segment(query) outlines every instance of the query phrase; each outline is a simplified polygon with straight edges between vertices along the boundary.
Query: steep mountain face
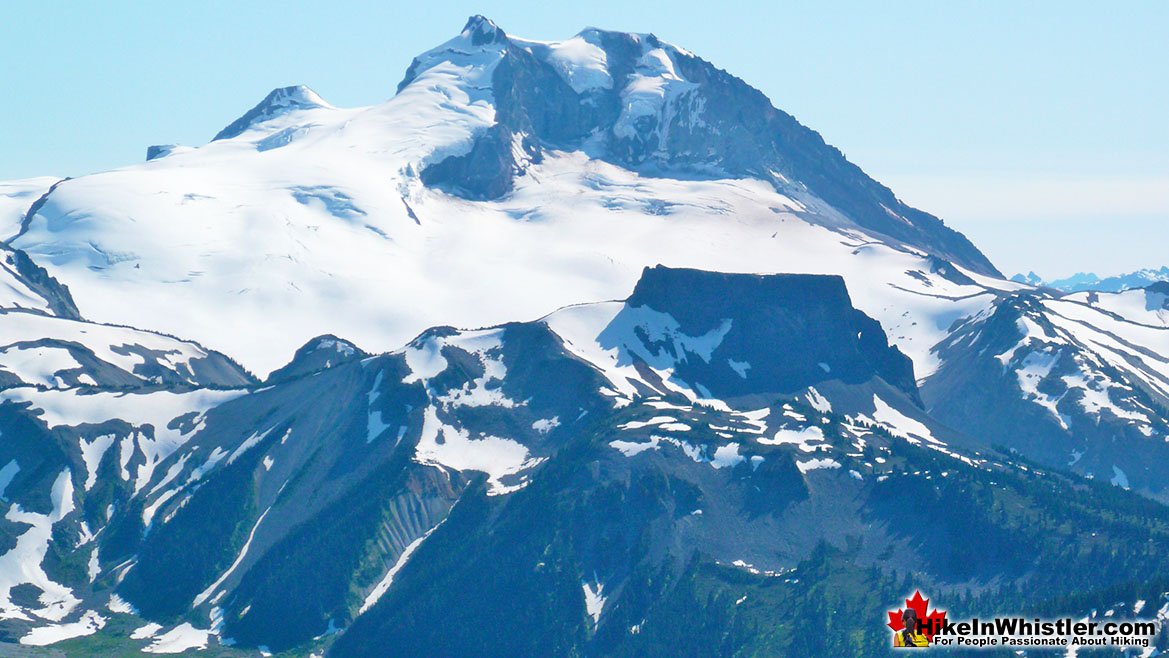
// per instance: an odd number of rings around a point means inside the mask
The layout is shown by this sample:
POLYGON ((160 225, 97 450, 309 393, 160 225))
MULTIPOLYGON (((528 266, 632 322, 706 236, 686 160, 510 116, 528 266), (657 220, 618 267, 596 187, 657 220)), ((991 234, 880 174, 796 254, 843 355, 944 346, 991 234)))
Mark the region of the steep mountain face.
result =
MULTIPOLYGON (((919 407, 908 360, 853 306, 839 277, 730 275, 660 268, 647 269, 627 301, 571 306, 539 320, 471 331, 435 327, 396 352, 370 357, 330 336, 306 344, 280 379, 260 388, 180 393, 12 389, 0 411, 0 433, 21 438, 4 446, 3 495, 15 505, 2 526, 16 548, 0 556, 0 601, 7 636, 30 644, 76 637, 61 646, 83 651, 95 641, 157 653, 217 645, 236 655, 263 650, 336 655, 641 655, 699 627, 700 654, 797 650, 803 634, 745 629, 790 615, 790 606, 836 578, 860 579, 869 597, 895 596, 903 571, 975 609, 980 603, 957 594, 969 587, 1003 595, 993 583, 1026 579, 1047 599, 1121 581, 1124 570, 1100 579, 1104 558, 1064 560, 1106 546, 1130 556, 1126 568, 1163 569, 1162 558, 1129 546, 1139 537, 1169 538, 1169 514, 1130 497, 1080 492, 1064 477, 1014 465, 1004 455, 956 448, 968 440, 937 423, 919 407), (1073 523, 1085 538, 1049 546, 1045 526, 1073 523), (1012 496, 1011 516, 992 516, 988 511, 1004 495, 1012 496), (928 510, 930 525, 904 522, 928 510)), ((888 639, 878 628, 833 648, 872 651, 888 639)), ((841 604, 860 610, 867 600, 848 594, 841 604)))
POLYGON ((1165 499, 1169 441, 1169 325, 1162 286, 1119 293, 1080 293, 1054 298, 1038 292, 1024 292, 998 300, 993 310, 964 320, 936 349, 943 365, 923 383, 922 394, 933 416, 987 445, 1007 446, 1051 466, 1065 468, 1165 499))
POLYGON ((327 335, 314 338, 297 350, 292 360, 285 366, 271 373, 265 382, 271 384, 312 374, 346 362, 362 359, 369 356, 354 344, 332 335, 327 335))
MULTIPOLYGON (((640 332, 644 325, 634 325, 639 339, 661 340, 664 351, 685 344, 670 340, 666 327, 684 336, 707 337, 720 341, 699 359, 689 359, 680 364, 674 374, 708 397, 727 399, 751 394, 786 393, 816 384, 827 376, 851 384, 860 384, 876 374, 912 400, 918 401, 911 360, 889 345, 879 324, 853 308, 841 278, 806 275, 753 276, 716 274, 692 270, 675 270, 659 266, 645 271, 622 313, 632 322, 661 319, 661 330, 640 332)), ((605 335, 616 339, 616 328, 611 325, 605 335)))
POLYGON ((867 620, 914 586, 930 589, 957 613, 1109 614, 1165 599, 1169 514, 1159 502, 1169 500, 1169 286, 1070 293, 1003 279, 974 247, 935 218, 910 208, 745 83, 657 37, 589 29, 561 43, 518 40, 478 16, 456 38, 414 59, 394 99, 372 108, 337 109, 303 86, 278 89, 202 147, 151 147, 147 163, 73 180, 40 179, 1 186, 0 338, 0 596, 0 640, 56 646, 79 655, 212 649, 214 654, 564 656, 726 655, 874 655, 889 636, 867 620))
POLYGON ((20 309, 31 309, 38 312, 46 312, 58 317, 77 320, 81 318, 69 291, 29 258, 24 252, 2 247, 0 266, 4 270, 3 279, 10 292, 9 299, 4 300, 4 306, 20 309), (13 293, 20 296, 16 299, 10 299, 13 293))
POLYGON ((293 111, 332 108, 319 95, 302 85, 275 89, 257 105, 219 132, 212 140, 230 139, 238 136, 254 126, 293 111))
POLYGON ((205 349, 194 343, 131 329, 49 316, 27 311, 0 310, 0 388, 27 386, 58 388, 89 386, 105 388, 133 388, 166 386, 176 389, 196 387, 237 387, 252 383, 254 378, 225 356, 205 349))
POLYGON ((37 201, 6 237, 73 292, 86 319, 174 334, 227 354, 263 378, 315 335, 335 334, 376 353, 394 349, 431 325, 484 326, 537 317, 551 307, 626 296, 644 267, 659 264, 726 272, 800 272, 844 275, 857 308, 882 323, 921 373, 931 370, 929 351, 956 314, 974 313, 990 301, 977 293, 1021 286, 1003 281, 980 253, 934 218, 906 207, 812 132, 772 106, 758 91, 690 54, 650 36, 588 30, 568 41, 542 43, 511 38, 484 19, 474 19, 456 38, 416 58, 396 96, 380 106, 336 109, 302 86, 276 90, 205 146, 156 150, 146 163, 60 182, 37 201), (926 307, 927 320, 897 331, 909 307, 926 307))
POLYGON ((906 206, 887 188, 874 181, 815 133, 772 105, 762 93, 707 62, 652 35, 610 32, 589 28, 568 41, 547 43, 511 38, 490 20, 478 15, 469 21, 460 37, 414 60, 398 90, 404 89, 429 71, 467 62, 488 69, 496 123, 475 137, 469 152, 451 155, 421 171, 424 182, 443 186, 472 199, 498 198, 513 188, 513 180, 532 162, 540 162, 544 150, 580 150, 628 169, 649 175, 673 177, 752 178, 769 181, 782 193, 795 197, 809 194, 836 209, 844 221, 928 251, 980 273, 997 275, 997 270, 964 236, 944 226, 936 217, 906 206))
POLYGON ((27 387, 58 389, 89 387, 105 389, 169 388, 183 390, 200 387, 236 387, 254 383, 254 378, 227 357, 188 341, 126 327, 96 324, 81 318, 69 290, 36 264, 22 251, 5 248, 0 250, 0 326, 0 389, 27 387))

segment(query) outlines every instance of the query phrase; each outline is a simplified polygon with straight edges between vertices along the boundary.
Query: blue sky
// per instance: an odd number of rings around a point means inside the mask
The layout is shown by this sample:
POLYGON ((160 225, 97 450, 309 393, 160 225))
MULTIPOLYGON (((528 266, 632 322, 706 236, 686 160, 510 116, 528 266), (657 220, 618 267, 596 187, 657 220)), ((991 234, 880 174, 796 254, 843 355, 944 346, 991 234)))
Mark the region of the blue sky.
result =
POLYGON ((1169 2, 773 2, 746 0, 719 2, 640 2, 597 0, 588 3, 506 2, 154 2, 52 3, 8 1, 0 25, 0 180, 43 175, 80 175, 140 161, 150 143, 201 144, 277 86, 306 83, 336 106, 376 104, 389 98, 413 56, 456 34, 469 14, 483 13, 514 35, 547 40, 570 37, 585 26, 654 33, 744 78, 911 204, 935 213, 973 239, 1007 274, 1030 268, 1049 278, 1085 269, 1107 274, 1169 262, 1169 2))

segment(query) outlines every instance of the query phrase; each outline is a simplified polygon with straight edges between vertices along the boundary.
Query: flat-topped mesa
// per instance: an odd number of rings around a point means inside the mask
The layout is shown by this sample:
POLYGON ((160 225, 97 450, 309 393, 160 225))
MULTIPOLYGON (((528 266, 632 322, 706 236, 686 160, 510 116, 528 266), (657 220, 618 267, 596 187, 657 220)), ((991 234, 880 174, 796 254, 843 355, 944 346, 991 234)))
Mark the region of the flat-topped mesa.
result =
MULTIPOLYGON (((861 384, 877 376, 916 402, 918 398, 911 360, 889 344, 880 324, 853 307, 842 277, 801 274, 729 274, 659 266, 646 269, 625 306, 634 309, 644 307, 670 316, 678 324, 677 332, 688 337, 721 335, 721 339, 709 353, 680 359, 675 373, 680 379, 699 384, 717 398, 754 394, 793 393, 823 381, 839 380, 847 384, 861 384)), ((653 339, 642 331, 643 338, 653 339)))
POLYGON ((303 84, 274 89, 257 105, 219 132, 212 141, 232 138, 240 135, 255 125, 292 111, 313 109, 332 108, 315 92, 303 84))

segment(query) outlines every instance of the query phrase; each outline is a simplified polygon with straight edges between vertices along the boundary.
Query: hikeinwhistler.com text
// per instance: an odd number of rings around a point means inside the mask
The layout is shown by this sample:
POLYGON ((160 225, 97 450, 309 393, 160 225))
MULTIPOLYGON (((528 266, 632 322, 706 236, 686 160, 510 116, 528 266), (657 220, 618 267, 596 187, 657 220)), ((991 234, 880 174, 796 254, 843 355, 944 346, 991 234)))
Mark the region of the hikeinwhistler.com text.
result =
POLYGON ((1056 619, 1026 619, 1019 617, 998 617, 988 620, 973 619, 961 621, 937 620, 919 621, 919 628, 933 635, 931 644, 938 647, 986 648, 1017 647, 1150 647, 1159 630, 1159 622, 1147 620, 1074 620, 1070 618, 1056 619))

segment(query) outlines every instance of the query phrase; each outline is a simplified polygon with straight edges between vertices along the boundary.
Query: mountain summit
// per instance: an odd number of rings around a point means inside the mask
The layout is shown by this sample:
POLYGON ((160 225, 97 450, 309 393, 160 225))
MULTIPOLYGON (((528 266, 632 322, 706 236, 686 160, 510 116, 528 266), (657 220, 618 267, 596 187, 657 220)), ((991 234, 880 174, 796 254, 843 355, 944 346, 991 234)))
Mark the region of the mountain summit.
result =
POLYGON ((256 124, 268 121, 279 115, 293 111, 311 109, 332 108, 315 92, 302 84, 273 90, 257 105, 218 133, 212 140, 230 139, 239 135, 256 124))
MULTIPOLYGON (((277 89, 201 147, 153 149, 149 162, 60 182, 46 191, 5 236, 75 294, 83 317, 190 337, 233 358, 262 378, 313 337, 334 334, 376 352, 392 349, 431 325, 484 326, 538 315, 558 306, 620 296, 631 288, 643 268, 657 264, 740 273, 795 272, 843 275, 856 306, 888 328, 905 320, 885 298, 926 285, 917 273, 1011 288, 977 249, 934 217, 906 206, 820 138, 741 80, 654 36, 588 29, 565 41, 543 42, 515 38, 484 17, 473 17, 457 36, 413 59, 394 97, 373 107, 336 108, 302 85, 277 89)), ((923 375, 943 324, 924 323, 890 335, 923 375)))
POLYGON ((1159 269, 1147 268, 1127 273, 1101 278, 1094 273, 1080 272, 1066 278, 1046 281, 1031 271, 1027 275, 1017 274, 1011 277, 1012 281, 1051 288, 1070 293, 1086 291, 1107 292, 1122 292, 1130 289, 1146 287, 1155 283, 1169 281, 1169 266, 1163 266, 1159 269))
POLYGON ((512 189, 513 179, 547 150, 578 150, 643 174, 679 178, 754 178, 770 182, 779 192, 793 196, 812 195, 829 204, 846 221, 923 249, 983 274, 999 274, 987 259, 964 237, 933 216, 907 206, 824 141, 820 135, 773 106, 760 91, 706 61, 651 34, 632 34, 588 28, 567 41, 539 42, 509 37, 492 20, 474 15, 457 38, 415 59, 398 89, 406 89, 418 79, 429 85, 427 73, 469 66, 481 69, 479 76, 490 85, 496 123, 474 137, 469 152, 451 155, 422 170, 423 180, 476 200, 498 198, 512 189))
POLYGON ((1119 620, 1147 609, 1169 622, 1169 509, 1169 282, 1118 292, 1062 292, 1003 279, 963 237, 906 205, 744 82, 651 35, 588 30, 559 43, 522 40, 475 16, 455 38, 415 58, 394 98, 370 108, 334 108, 305 87, 278 88, 204 146, 151 148, 148 162, 77 179, 19 181, 0 188, 0 502, 0 638, 83 656, 188 652, 227 657, 624 656, 876 656, 890 644, 880 613, 917 584, 959 618, 1000 613, 1119 620))

